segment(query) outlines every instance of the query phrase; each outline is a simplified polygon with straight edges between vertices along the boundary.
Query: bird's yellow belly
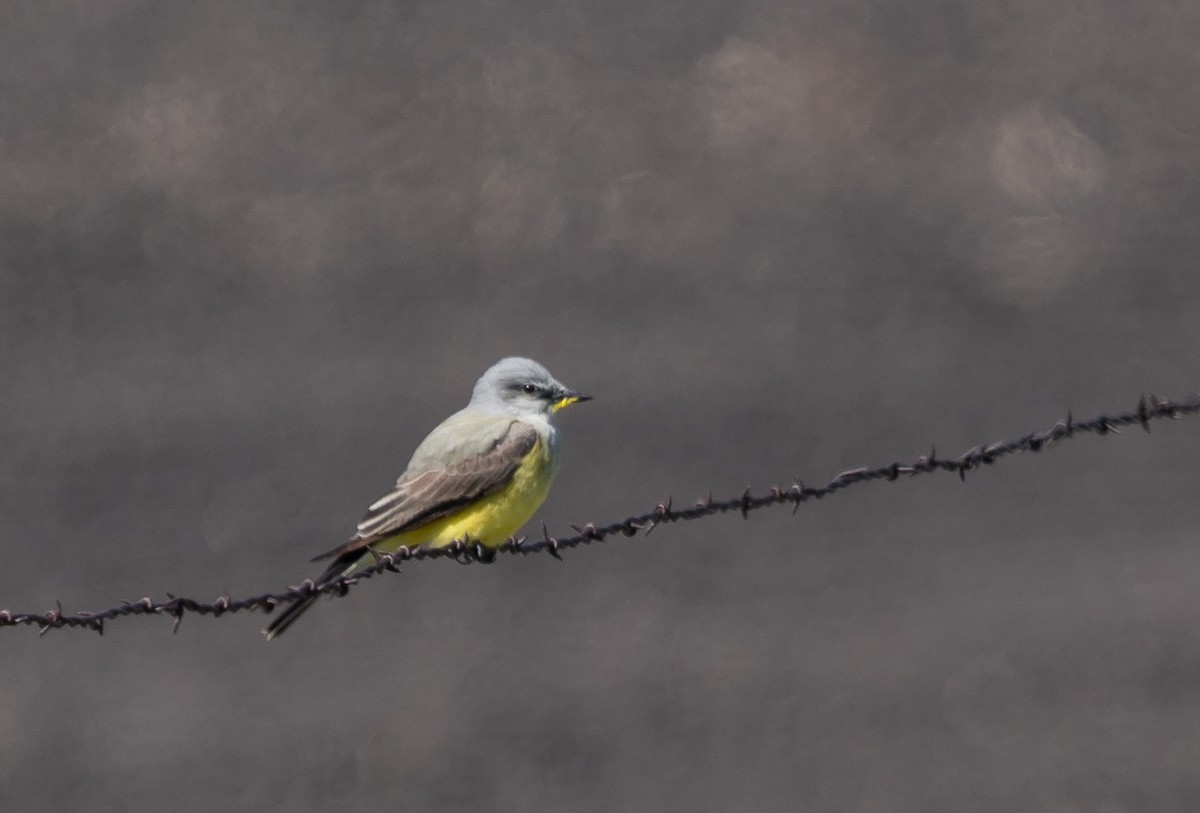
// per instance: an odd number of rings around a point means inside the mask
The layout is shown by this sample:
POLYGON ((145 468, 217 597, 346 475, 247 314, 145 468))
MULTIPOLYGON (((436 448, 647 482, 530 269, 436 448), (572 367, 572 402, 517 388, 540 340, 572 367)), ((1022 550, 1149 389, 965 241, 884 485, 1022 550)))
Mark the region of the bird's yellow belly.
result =
POLYGON ((450 515, 423 526, 388 538, 371 547, 383 551, 394 551, 401 546, 415 547, 420 546, 443 547, 456 540, 471 540, 492 548, 502 544, 530 519, 546 498, 554 478, 555 470, 545 443, 539 440, 525 457, 508 484, 501 489, 450 515))

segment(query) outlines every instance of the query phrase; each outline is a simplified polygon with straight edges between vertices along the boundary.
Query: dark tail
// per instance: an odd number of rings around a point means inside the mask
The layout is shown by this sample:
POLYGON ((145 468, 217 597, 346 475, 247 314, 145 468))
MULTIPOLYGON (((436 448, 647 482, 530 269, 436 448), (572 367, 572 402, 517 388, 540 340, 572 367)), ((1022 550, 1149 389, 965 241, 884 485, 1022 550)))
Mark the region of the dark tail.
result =
MULTIPOLYGON (((319 598, 319 593, 296 599, 265 627, 262 632, 268 641, 280 635, 299 619, 319 598)), ((322 574, 315 580, 315 584, 319 585, 348 574, 357 566, 363 555, 363 550, 350 550, 337 557, 322 574)))

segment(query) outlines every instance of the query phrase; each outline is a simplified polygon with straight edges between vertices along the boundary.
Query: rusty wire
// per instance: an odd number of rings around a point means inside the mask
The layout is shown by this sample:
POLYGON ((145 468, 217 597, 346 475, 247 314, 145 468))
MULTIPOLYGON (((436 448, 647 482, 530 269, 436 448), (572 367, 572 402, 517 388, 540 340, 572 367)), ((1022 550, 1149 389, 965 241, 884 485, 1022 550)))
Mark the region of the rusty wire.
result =
POLYGON ((541 538, 512 537, 494 550, 463 541, 441 548, 401 548, 394 553, 378 554, 377 561, 352 575, 317 584, 310 578, 283 591, 239 599, 224 595, 208 603, 167 593, 166 602, 145 597, 97 612, 63 613, 60 601, 47 613, 23 613, 0 609, 0 627, 37 626, 43 635, 51 629, 84 628, 103 634, 106 621, 136 615, 162 615, 172 618, 175 631, 185 613, 218 616, 249 610, 271 611, 298 598, 319 594, 344 596, 353 586, 384 572, 399 572, 401 564, 415 560, 449 558, 463 563, 492 561, 498 553, 520 554, 547 553, 559 559, 562 551, 617 536, 631 537, 664 524, 692 520, 728 512, 739 512, 745 517, 752 511, 775 505, 792 505, 794 514, 802 503, 827 496, 855 484, 878 480, 890 481, 945 470, 964 479, 967 472, 1019 452, 1038 452, 1058 442, 1082 434, 1104 435, 1137 424, 1149 432, 1151 421, 1200 414, 1200 397, 1178 402, 1143 395, 1135 410, 1111 416, 1103 415, 1078 422, 1070 415, 1047 430, 1030 433, 1016 439, 977 446, 952 459, 937 458, 935 449, 911 462, 842 471, 823 486, 807 486, 798 480, 785 487, 771 486, 765 494, 755 495, 750 490, 730 499, 703 498, 690 507, 674 508, 670 499, 648 512, 604 525, 571 526, 576 532, 570 536, 552 537, 543 523, 541 538))

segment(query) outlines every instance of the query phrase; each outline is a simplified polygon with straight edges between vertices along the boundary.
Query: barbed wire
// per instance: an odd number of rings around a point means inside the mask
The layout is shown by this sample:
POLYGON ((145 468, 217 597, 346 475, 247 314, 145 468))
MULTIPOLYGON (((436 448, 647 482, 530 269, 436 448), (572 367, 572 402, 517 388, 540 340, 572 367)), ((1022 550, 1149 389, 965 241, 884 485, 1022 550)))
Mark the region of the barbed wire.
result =
POLYGON ((686 508, 674 508, 671 500, 657 504, 653 510, 604 525, 573 526, 574 535, 552 537, 543 522, 541 538, 513 537, 495 549, 460 540, 442 548, 402 547, 394 553, 379 553, 374 563, 350 575, 319 583, 309 579, 285 590, 236 600, 225 594, 208 603, 167 593, 166 602, 145 597, 97 612, 64 613, 59 602, 47 613, 20 613, 0 609, 0 627, 37 626, 43 635, 51 629, 84 628, 103 634, 107 621, 132 616, 164 615, 173 618, 173 631, 177 631, 185 613, 216 616, 252 610, 270 611, 297 599, 317 595, 345 596, 353 586, 383 573, 399 572, 401 564, 428 559, 448 558, 462 563, 491 562, 499 553, 520 554, 547 553, 559 559, 562 551, 619 536, 628 537, 649 533, 658 526, 732 512, 747 516, 750 512, 775 505, 792 505, 794 514, 802 503, 827 496, 856 484, 879 480, 890 481, 940 471, 955 473, 963 480, 968 472, 1019 452, 1037 452, 1080 434, 1107 435, 1138 424, 1149 433, 1151 421, 1200 414, 1200 397, 1176 402, 1144 394, 1133 411, 1075 421, 1070 413, 1051 428, 1015 439, 977 446, 952 459, 937 458, 936 448, 912 462, 850 469, 838 474, 823 486, 807 486, 797 479, 787 487, 770 486, 765 494, 755 495, 749 488, 738 497, 717 500, 711 495, 686 508))

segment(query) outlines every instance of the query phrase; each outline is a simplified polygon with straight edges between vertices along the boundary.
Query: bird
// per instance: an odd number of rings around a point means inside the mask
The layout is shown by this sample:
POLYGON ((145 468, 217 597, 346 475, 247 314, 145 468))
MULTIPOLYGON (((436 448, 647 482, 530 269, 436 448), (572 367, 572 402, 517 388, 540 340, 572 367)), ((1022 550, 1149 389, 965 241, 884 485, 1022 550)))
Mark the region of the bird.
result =
MULTIPOLYGON (((561 409, 593 398, 559 383, 542 364, 525 357, 507 357, 493 364, 476 382, 468 405, 443 421, 426 436, 391 489, 369 506, 350 540, 316 557, 312 561, 332 560, 324 572, 313 582, 318 585, 346 576, 383 553, 395 552, 401 547, 444 547, 457 540, 490 548, 498 547, 528 521, 545 500, 560 465, 560 438, 552 419, 561 409)), ((281 635, 313 605, 319 594, 297 597, 262 630, 268 641, 281 635)))

